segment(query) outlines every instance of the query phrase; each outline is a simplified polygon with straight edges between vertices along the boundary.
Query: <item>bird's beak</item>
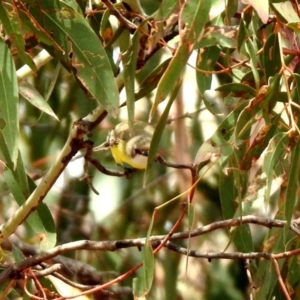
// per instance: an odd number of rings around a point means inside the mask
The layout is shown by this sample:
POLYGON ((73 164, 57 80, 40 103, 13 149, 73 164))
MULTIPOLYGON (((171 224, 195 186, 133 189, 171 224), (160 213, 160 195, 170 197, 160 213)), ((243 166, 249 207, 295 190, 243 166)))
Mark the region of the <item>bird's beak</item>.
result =
POLYGON ((108 150, 110 147, 110 145, 108 141, 105 141, 104 143, 98 146, 93 148, 93 152, 108 150))

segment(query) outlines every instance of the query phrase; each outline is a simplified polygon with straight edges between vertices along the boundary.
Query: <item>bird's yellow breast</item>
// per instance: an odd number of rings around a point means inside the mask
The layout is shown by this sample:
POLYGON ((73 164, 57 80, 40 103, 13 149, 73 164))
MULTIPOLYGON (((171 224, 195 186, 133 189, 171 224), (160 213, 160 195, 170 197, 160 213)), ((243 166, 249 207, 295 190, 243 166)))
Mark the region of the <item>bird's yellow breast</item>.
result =
POLYGON ((138 154, 133 157, 129 156, 126 151, 126 142, 122 140, 119 140, 117 144, 113 145, 111 145, 110 149, 113 157, 117 164, 123 165, 124 163, 129 165, 134 168, 139 169, 145 169, 147 165, 147 157, 142 155, 138 154))

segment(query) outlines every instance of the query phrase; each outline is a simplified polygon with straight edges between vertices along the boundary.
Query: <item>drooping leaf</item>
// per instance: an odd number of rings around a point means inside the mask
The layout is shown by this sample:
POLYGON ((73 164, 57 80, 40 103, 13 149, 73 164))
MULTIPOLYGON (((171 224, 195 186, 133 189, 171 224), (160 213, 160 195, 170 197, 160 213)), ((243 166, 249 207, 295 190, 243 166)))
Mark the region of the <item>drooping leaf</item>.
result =
MULTIPOLYGON (((56 242, 56 238, 54 222, 52 217, 47 206, 42 203, 37 209, 36 211, 31 212, 31 214, 27 217, 26 221, 30 226, 34 232, 38 235, 39 246, 42 250, 46 250, 53 247, 56 242)), ((26 200, 19 184, 16 180, 14 175, 12 171, 8 169, 5 169, 4 174, 5 179, 12 194, 19 205, 20 206, 24 204, 26 200)))
POLYGON ((0 116, 4 123, 4 128, 1 130, 4 141, 3 141, 7 146, 9 155, 14 166, 16 163, 18 152, 18 144, 19 138, 18 127, 19 129, 18 120, 18 90, 16 72, 14 63, 10 53, 4 41, 0 38, 0 116))
POLYGON ((201 1, 191 2, 185 4, 183 8, 181 19, 182 24, 186 24, 184 30, 180 33, 181 37, 179 45, 166 71, 159 82, 154 102, 150 114, 151 120, 156 112, 156 109, 161 102, 165 100, 168 95, 173 88, 175 81, 176 83, 185 67, 187 61, 190 55, 194 48, 196 41, 200 40, 202 35, 202 31, 208 19, 209 11, 211 6, 211 2, 202 0, 201 1))
POLYGON ((140 297, 144 296, 148 294, 151 288, 153 280, 154 274, 154 259, 153 250, 150 241, 147 239, 142 251, 143 251, 143 260, 142 273, 139 278, 134 278, 133 283, 133 293, 135 297, 140 297))
POLYGON ((240 115, 237 121, 235 132, 236 132, 236 140, 240 139, 244 140, 249 138, 249 131, 251 127, 256 121, 254 117, 260 112, 266 108, 275 96, 278 91, 281 76, 278 73, 274 78, 270 86, 262 86, 259 91, 256 97, 254 97, 240 115))
POLYGON ((220 86, 215 89, 217 91, 223 92, 225 94, 232 93, 236 96, 239 96, 247 99, 250 96, 254 97, 256 95, 256 91, 251 86, 241 83, 227 83, 229 84, 224 84, 220 86))
POLYGON ((207 26, 206 25, 204 34, 201 40, 195 45, 195 49, 203 48, 208 47, 219 45, 222 47, 227 48, 236 48, 237 46, 237 35, 238 31, 236 26, 207 26))
POLYGON ((102 44, 81 13, 76 8, 77 3, 71 0, 67 2, 58 1, 48 2, 41 2, 42 13, 45 27, 49 32, 53 32, 53 37, 63 48, 65 52, 65 62, 69 63, 74 71, 74 73, 81 83, 86 89, 104 108, 110 112, 115 112, 119 103, 119 93, 114 78, 110 63, 102 44))
POLYGON ((205 91, 211 89, 212 75, 209 71, 213 70, 216 62, 219 56, 220 51, 220 47, 215 46, 199 51, 198 50, 196 69, 196 77, 197 83, 199 90, 201 96, 205 98, 204 95, 205 91), (206 74, 205 71, 208 71, 206 74), (199 71, 202 70, 204 71, 199 71))
POLYGON ((149 170, 151 167, 155 157, 157 153, 157 151, 161 137, 167 121, 171 107, 177 95, 182 83, 183 82, 179 79, 174 86, 170 96, 167 104, 155 128, 155 129, 151 142, 148 155, 147 167, 144 174, 144 186, 146 182, 147 182, 149 174, 149 170))
POLYGON ((136 100, 140 99, 145 96, 150 94, 157 86, 157 84, 161 78, 164 73, 170 62, 170 59, 167 59, 160 64, 160 65, 155 68, 149 73, 147 74, 146 78, 144 78, 135 94, 135 98, 136 100))
POLYGON ((140 39, 141 35, 139 31, 136 31, 131 40, 131 44, 122 55, 122 59, 124 70, 124 82, 126 93, 126 98, 128 117, 128 121, 131 129, 134 121, 135 96, 134 92, 135 82, 135 74, 136 72, 138 55, 140 39))
POLYGON ((264 47, 263 58, 263 59, 265 74, 267 81, 269 77, 272 77, 276 75, 280 70, 282 66, 281 65, 281 57, 280 52, 281 50, 279 46, 278 35, 279 34, 273 34, 268 37, 264 47))
MULTIPOLYGON (((52 46, 57 51, 58 55, 65 55, 64 50, 52 37, 50 33, 45 30, 42 25, 40 12, 34 16, 32 9, 28 10, 28 6, 21 1, 15 2, 17 1, 13 2, 18 5, 16 7, 19 15, 19 19, 22 20, 22 25, 24 28, 26 30, 38 40, 46 44, 44 45, 52 46)), ((32 5, 34 4, 32 3, 28 3, 32 5)))
POLYGON ((288 183, 286 195, 285 208, 285 217, 288 224, 289 225, 291 221, 295 209, 295 205, 299 200, 299 190, 300 178, 299 174, 300 158, 300 143, 298 139, 295 146, 292 150, 291 161, 291 166, 288 177, 288 183))
POLYGON ((50 106, 43 97, 37 90, 34 86, 25 81, 24 81, 19 84, 19 93, 27 100, 33 105, 39 109, 42 112, 46 113, 51 116, 58 120, 58 118, 50 106))
POLYGON ((280 115, 276 115, 275 117, 270 120, 269 124, 266 124, 260 128, 256 135, 253 139, 250 145, 248 146, 246 151, 241 161, 240 162, 240 168, 243 170, 248 170, 250 169, 253 162, 259 159, 259 158, 262 153, 266 148, 269 142, 269 141, 274 135, 278 127, 278 124, 280 119, 280 115))
POLYGON ((161 2, 159 8, 155 13, 153 17, 153 23, 155 24, 153 32, 151 32, 150 36, 147 43, 148 45, 148 52, 152 51, 162 37, 165 35, 168 28, 164 28, 167 20, 178 5, 178 2, 171 0, 166 0, 161 2))

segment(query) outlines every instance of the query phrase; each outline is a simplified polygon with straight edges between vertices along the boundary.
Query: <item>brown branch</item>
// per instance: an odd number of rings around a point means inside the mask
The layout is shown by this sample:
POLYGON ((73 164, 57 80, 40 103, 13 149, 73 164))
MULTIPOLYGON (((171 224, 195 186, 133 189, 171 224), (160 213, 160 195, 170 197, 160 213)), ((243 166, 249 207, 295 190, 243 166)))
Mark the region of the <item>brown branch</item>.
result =
POLYGON ((109 0, 102 0, 102 3, 109 9, 110 13, 116 17, 120 23, 121 26, 124 27, 131 32, 134 28, 134 31, 137 27, 123 16, 114 6, 109 0))
MULTIPOLYGON (((125 248, 134 247, 140 248, 144 246, 146 238, 139 238, 137 239, 131 239, 111 241, 95 241, 85 240, 72 242, 55 247, 43 253, 39 253, 9 267, 0 274, 0 285, 12 278, 19 278, 21 272, 28 268, 32 267, 52 258, 56 257, 62 254, 77 250, 87 250, 110 251, 114 251, 125 248)), ((168 236, 168 240, 167 246, 170 241, 186 239, 192 237, 200 236, 204 234, 218 229, 234 227, 244 224, 257 224, 269 228, 276 227, 283 228, 287 223, 286 221, 270 219, 252 216, 245 216, 245 217, 215 222, 194 230, 176 233, 171 236, 168 236)), ((262 258, 269 259, 272 254, 274 259, 289 257, 299 254, 300 249, 292 251, 289 251, 277 254, 255 252, 251 253, 205 253, 191 252, 195 255, 209 259, 216 258, 239 259, 262 258)), ((154 249, 161 245, 162 241, 166 240, 167 235, 151 236, 150 241, 154 249)), ((298 224, 299 220, 294 220, 290 226, 290 230, 296 233, 293 228, 298 224)), ((177 249, 172 243, 170 247, 177 249)))
POLYGON ((283 293, 285 296, 287 300, 291 300, 291 298, 287 290, 283 280, 280 273, 280 269, 277 261, 274 257, 275 256, 271 256, 271 260, 274 266, 275 271, 277 275, 278 281, 283 293))
POLYGON ((34 271, 34 276, 33 276, 29 274, 27 275, 29 279, 35 277, 42 277, 50 275, 52 275, 57 272, 61 270, 62 270, 63 266, 60 264, 54 264, 42 270, 40 270, 34 271))
POLYGON ((249 252, 251 253, 235 252, 228 253, 222 252, 218 253, 212 252, 203 252, 195 250, 189 250, 186 248, 180 246, 169 241, 165 244, 166 248, 173 251, 183 255, 191 257, 204 258, 209 260, 210 261, 213 259, 225 259, 238 260, 253 259, 262 258, 267 259, 271 259, 272 254, 267 252, 249 252))

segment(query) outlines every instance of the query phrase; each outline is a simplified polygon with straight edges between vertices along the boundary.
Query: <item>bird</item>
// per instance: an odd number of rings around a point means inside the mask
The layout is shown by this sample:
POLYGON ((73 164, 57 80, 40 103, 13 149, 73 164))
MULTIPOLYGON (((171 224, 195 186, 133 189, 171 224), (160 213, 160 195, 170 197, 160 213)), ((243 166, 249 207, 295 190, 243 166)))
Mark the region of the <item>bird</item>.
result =
POLYGON ((132 126, 132 128, 130 128, 128 121, 124 121, 115 126, 115 128, 108 133, 107 140, 101 145, 97 147, 93 148, 93 151, 98 151, 106 149, 110 149, 112 155, 114 159, 117 164, 125 167, 129 165, 131 168, 138 169, 146 169, 147 165, 148 157, 147 157, 151 142, 152 137, 154 132, 153 126, 146 122, 142 121, 135 121, 132 126))

